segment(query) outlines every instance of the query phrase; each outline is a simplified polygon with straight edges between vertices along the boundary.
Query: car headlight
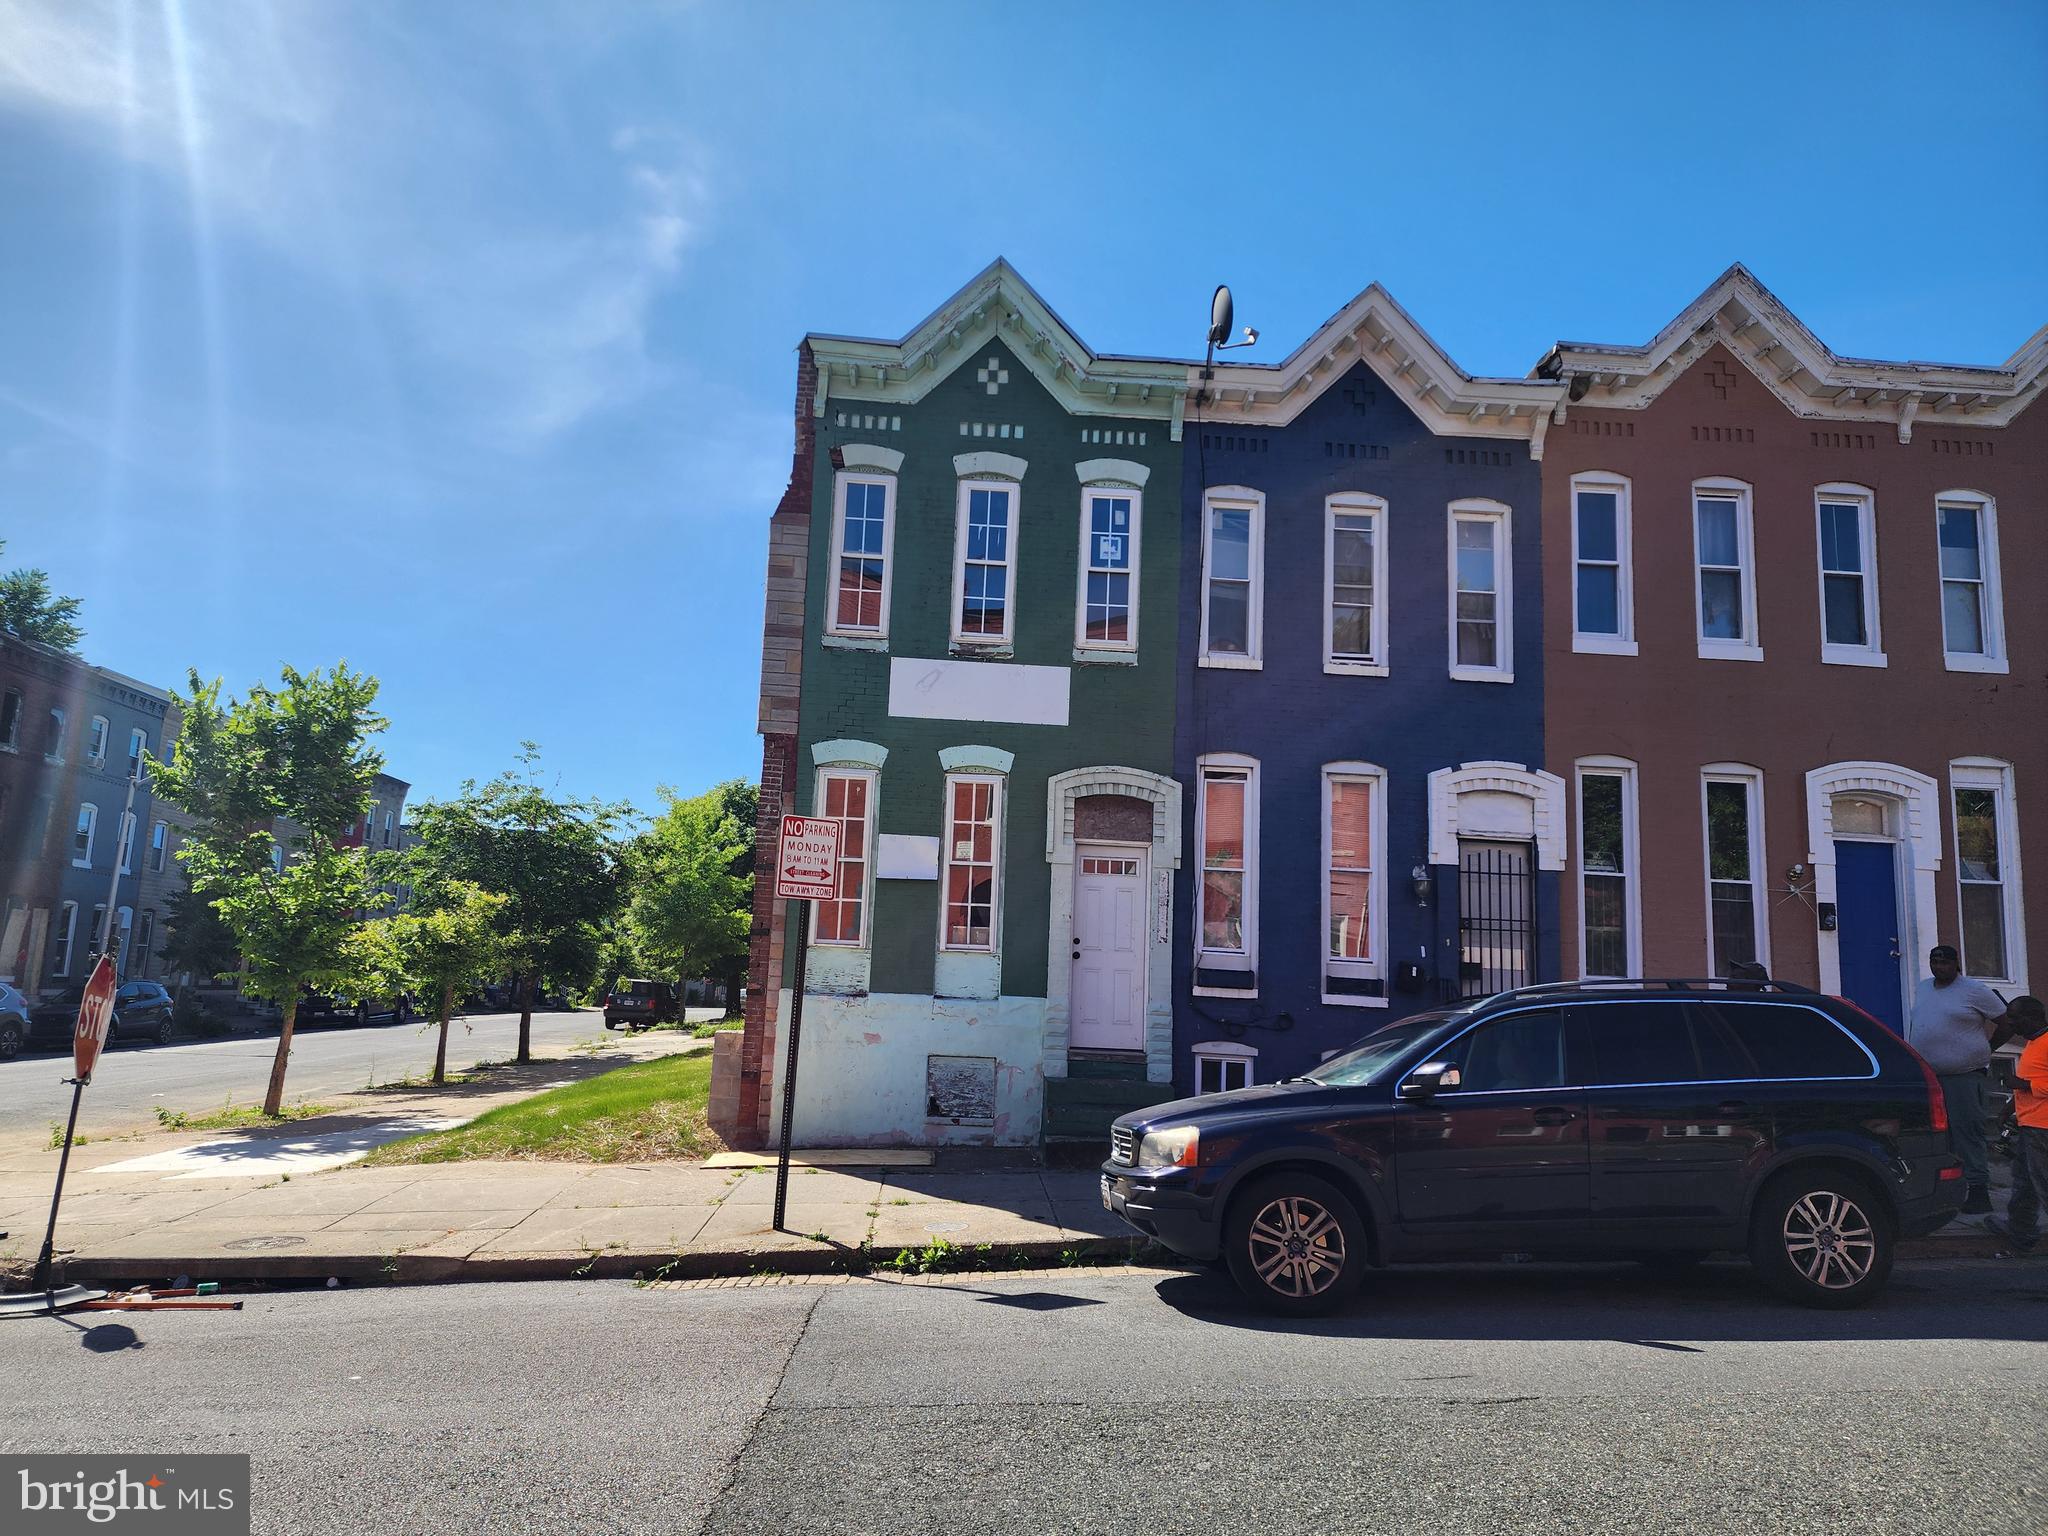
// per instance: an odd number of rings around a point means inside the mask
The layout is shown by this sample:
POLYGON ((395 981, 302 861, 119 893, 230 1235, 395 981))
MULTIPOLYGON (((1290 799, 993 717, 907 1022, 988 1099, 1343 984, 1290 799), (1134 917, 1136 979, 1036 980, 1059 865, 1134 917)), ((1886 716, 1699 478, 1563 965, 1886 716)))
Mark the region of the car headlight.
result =
POLYGON ((1136 1167, 1143 1169, 1195 1166, 1198 1161, 1199 1145, 1199 1130, 1192 1125, 1146 1132, 1139 1145, 1136 1167))

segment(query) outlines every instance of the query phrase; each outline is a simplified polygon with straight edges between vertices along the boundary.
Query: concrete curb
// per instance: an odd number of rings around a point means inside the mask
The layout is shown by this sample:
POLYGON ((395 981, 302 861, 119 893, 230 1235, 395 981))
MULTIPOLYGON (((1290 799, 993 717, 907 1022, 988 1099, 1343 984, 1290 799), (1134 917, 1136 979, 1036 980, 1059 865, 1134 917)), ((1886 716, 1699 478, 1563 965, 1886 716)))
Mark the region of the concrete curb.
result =
MULTIPOLYGON (((321 1282, 331 1277, 350 1282, 406 1285, 603 1278, 716 1279, 775 1274, 820 1275, 885 1270, 889 1254, 815 1242, 804 1247, 722 1250, 680 1254, 668 1249, 614 1249, 463 1257, 366 1253, 346 1255, 238 1254, 140 1260, 73 1255, 56 1262, 56 1283, 144 1282, 183 1275, 198 1280, 292 1283, 321 1282)), ((1142 1238, 1094 1238, 995 1243, 991 1249, 1011 1269, 1032 1263, 1137 1262, 1142 1256, 1161 1260, 1161 1251, 1142 1238)), ((1898 1244, 1897 1259, 1910 1262, 1991 1258, 2003 1241, 1989 1232, 1908 1240, 1898 1244)), ((0 1270, 0 1289, 26 1285, 27 1273, 11 1276, 0 1270)), ((1182 1262, 1166 1255, 1161 1261, 1171 1266, 1182 1262)))

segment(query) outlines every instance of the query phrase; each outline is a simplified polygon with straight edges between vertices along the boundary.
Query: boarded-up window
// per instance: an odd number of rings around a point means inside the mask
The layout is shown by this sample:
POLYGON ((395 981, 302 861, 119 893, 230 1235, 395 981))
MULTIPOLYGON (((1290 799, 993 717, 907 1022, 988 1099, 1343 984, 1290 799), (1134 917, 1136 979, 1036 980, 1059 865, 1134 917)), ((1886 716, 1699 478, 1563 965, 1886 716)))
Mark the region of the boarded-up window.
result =
POLYGON ((1076 798, 1074 813, 1074 833, 1076 841, 1095 842, 1149 843, 1153 840, 1154 808, 1150 802, 1133 796, 1117 795, 1091 795, 1076 798))
POLYGON ((957 1124, 992 1124, 994 1119, 996 1062, 994 1058, 944 1055, 932 1055, 927 1057, 927 1117, 957 1124))

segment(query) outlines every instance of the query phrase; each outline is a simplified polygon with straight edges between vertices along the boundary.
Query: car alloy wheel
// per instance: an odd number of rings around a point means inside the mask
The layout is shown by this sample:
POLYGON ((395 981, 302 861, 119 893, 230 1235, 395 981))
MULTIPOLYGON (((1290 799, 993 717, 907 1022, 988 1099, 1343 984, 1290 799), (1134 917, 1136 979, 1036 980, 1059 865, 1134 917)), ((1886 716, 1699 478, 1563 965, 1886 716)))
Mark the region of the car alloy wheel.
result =
POLYGON ((1793 1202, 1785 1214, 1781 1230, 1785 1253, 1795 1271, 1810 1283, 1825 1290, 1849 1290, 1868 1279, 1877 1260, 1878 1242, 1875 1228, 1860 1204, 1851 1196, 1827 1190, 1813 1190, 1793 1202))
POLYGON ((0 1061, 13 1060, 19 1052, 22 1042, 22 1032, 19 1026, 8 1021, 0 1023, 0 1061))
POLYGON ((1306 1300, 1321 1296, 1342 1279, 1349 1256, 1343 1229, 1335 1216, 1317 1200, 1303 1195, 1288 1195, 1269 1201, 1254 1215, 1246 1235, 1251 1266, 1265 1286, 1291 1300, 1306 1300))

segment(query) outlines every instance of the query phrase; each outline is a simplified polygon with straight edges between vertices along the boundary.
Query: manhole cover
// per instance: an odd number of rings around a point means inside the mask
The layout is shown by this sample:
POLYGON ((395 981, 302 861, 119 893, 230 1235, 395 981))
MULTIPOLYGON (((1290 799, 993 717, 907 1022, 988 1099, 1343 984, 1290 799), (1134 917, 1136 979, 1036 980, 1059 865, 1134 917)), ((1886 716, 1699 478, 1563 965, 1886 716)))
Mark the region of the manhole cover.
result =
POLYGON ((222 1245, 228 1249, 238 1251, 269 1251, 289 1249, 305 1245, 307 1238, 296 1235, 262 1235, 231 1241, 222 1245))

